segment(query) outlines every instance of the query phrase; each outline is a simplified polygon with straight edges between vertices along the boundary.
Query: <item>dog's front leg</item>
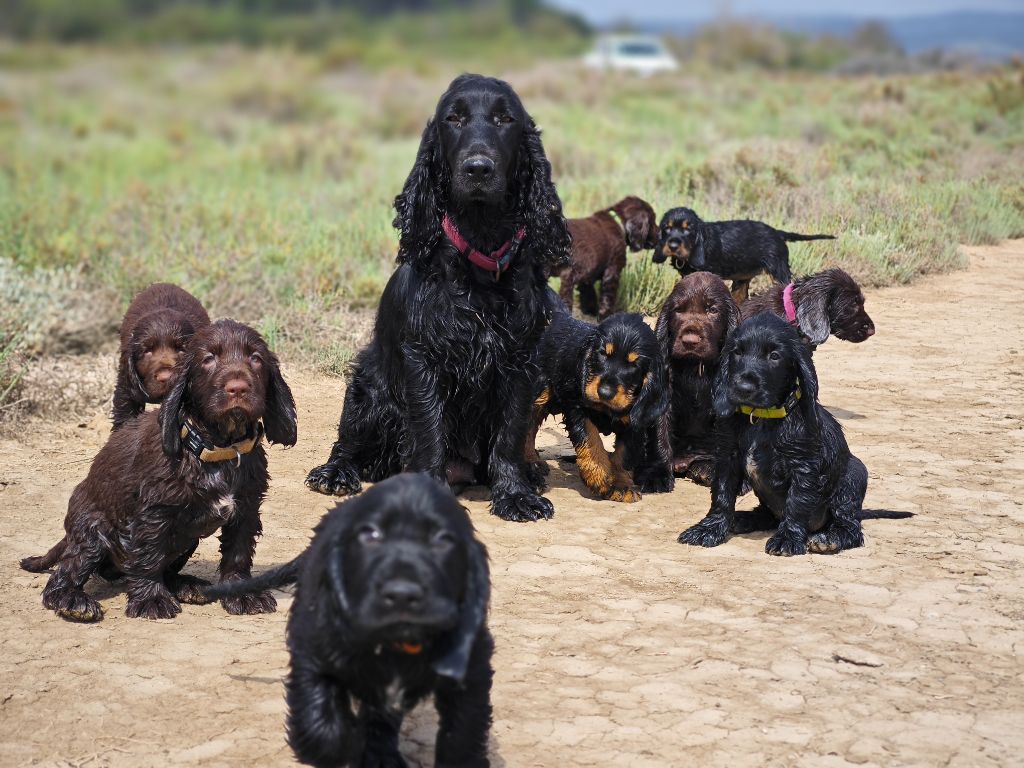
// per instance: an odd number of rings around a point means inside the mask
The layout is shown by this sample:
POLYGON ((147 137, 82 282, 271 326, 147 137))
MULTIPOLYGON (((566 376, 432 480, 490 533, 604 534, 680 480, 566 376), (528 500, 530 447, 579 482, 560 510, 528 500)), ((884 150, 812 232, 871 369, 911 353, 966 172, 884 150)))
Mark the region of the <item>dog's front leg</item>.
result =
POLYGON ((152 619, 167 619, 175 617, 181 610, 180 603, 164 584, 164 572, 168 564, 176 558, 173 545, 175 530, 175 510, 159 507, 143 508, 132 521, 129 532, 129 542, 125 550, 124 572, 127 580, 127 596, 126 613, 127 617, 138 617, 152 619))
POLYGON ((491 659, 493 651, 493 639, 488 631, 482 630, 478 635, 469 659, 466 675, 461 685, 443 677, 438 684, 435 695, 435 703, 439 716, 439 727, 436 741, 435 768, 486 768, 490 765, 487 752, 488 738, 492 717, 492 710, 490 697, 493 674, 491 659))
POLYGON ((768 554, 780 556, 806 555, 808 532, 822 527, 826 509, 826 502, 823 496, 823 473, 815 466, 809 471, 796 471, 792 473, 781 520, 776 531, 766 542, 765 549, 768 554))
POLYGON ((707 547, 717 546, 722 543, 729 537, 732 526, 738 492, 744 478, 743 471, 738 455, 738 444, 734 430, 728 427, 719 425, 716 442, 715 467, 712 490, 712 501, 710 509, 704 519, 682 532, 678 538, 679 542, 707 547))
POLYGON ((316 767, 359 766, 364 749, 365 738, 353 713, 349 693, 335 678, 325 674, 314 663, 293 652, 291 670, 285 682, 288 714, 286 724, 288 742, 300 762, 316 767))
POLYGON ((533 388, 527 371, 521 371, 519 375, 502 380, 491 402, 495 412, 492 418, 495 422, 494 441, 488 464, 493 514, 505 520, 519 522, 549 519, 555 514, 551 502, 536 492, 528 480, 524 456, 524 447, 533 406, 532 397, 533 388))
POLYGON ((664 493, 672 491, 674 487, 674 479, 671 449, 668 434, 668 414, 666 413, 651 425, 633 437, 639 443, 637 463, 634 473, 635 481, 643 493, 664 493))
POLYGON ((439 392, 436 371, 412 345, 404 345, 405 359, 405 403, 407 423, 406 437, 409 443, 409 452, 405 470, 415 472, 423 472, 443 481, 446 479, 443 431, 444 406, 439 392))
MULTIPOLYGON (((220 539, 221 545, 220 582, 246 579, 250 577, 256 542, 262 533, 262 528, 259 510, 263 492, 253 493, 255 489, 247 488, 247 493, 237 498, 234 516, 221 530, 220 539)), ((227 613, 240 614, 270 613, 276 611, 276 599, 268 589, 262 592, 225 597, 220 601, 227 613)))

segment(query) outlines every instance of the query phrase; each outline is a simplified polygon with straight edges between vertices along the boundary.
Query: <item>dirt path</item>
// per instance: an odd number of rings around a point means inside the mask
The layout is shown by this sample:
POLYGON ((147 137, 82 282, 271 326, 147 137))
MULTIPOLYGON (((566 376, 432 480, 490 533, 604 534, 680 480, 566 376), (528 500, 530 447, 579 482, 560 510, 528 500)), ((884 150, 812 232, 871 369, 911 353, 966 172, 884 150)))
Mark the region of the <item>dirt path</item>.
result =
MULTIPOLYGON (((971 270, 869 295, 868 306, 880 333, 862 346, 830 341, 816 354, 824 402, 840 416, 852 448, 871 469, 867 507, 911 511, 915 518, 866 522, 867 547, 835 557, 771 558, 763 553, 764 534, 739 537, 712 551, 684 548, 675 535, 706 512, 708 491, 684 482, 669 496, 650 496, 637 505, 599 503, 586 496, 570 467, 554 461, 569 443, 548 424, 540 443, 550 461, 554 521, 520 526, 488 516, 482 492, 471 492, 467 501, 492 557, 494 595, 491 625, 497 641, 492 752, 495 766, 670 766, 1019 765, 1024 748, 1024 509, 1021 498, 1024 463, 1024 240, 971 250, 971 270)), ((107 433, 107 423, 99 417, 86 425, 55 425, 52 433, 0 445, 0 764, 81 766, 288 765, 292 760, 283 738, 284 611, 266 617, 231 617, 217 606, 187 607, 176 621, 148 622, 124 618, 124 591, 92 582, 108 617, 95 627, 65 623, 38 604, 45 577, 17 570, 17 558, 41 552, 58 538, 67 498, 107 433)), ((342 383, 291 373, 300 412, 300 445, 271 451, 272 490, 264 508, 266 534, 257 551, 257 570, 292 558, 331 501, 302 489, 304 473, 327 454, 340 408, 342 383)), ((435 721, 431 708, 420 708, 410 719, 405 742, 412 764, 430 764, 435 721)), ((216 541, 206 541, 188 569, 209 578, 216 568, 216 541)))

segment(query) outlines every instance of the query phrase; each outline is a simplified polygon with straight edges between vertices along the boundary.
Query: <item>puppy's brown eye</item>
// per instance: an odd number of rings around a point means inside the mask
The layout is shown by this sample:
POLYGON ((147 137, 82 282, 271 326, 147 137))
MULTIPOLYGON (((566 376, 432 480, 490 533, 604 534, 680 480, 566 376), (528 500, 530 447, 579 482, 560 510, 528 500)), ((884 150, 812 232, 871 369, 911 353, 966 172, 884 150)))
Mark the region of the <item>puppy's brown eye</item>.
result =
POLYGON ((212 367, 215 364, 216 358, 212 353, 206 353, 201 362, 202 366, 206 368, 212 367))
POLYGON ((452 546, 456 543, 456 538, 450 531, 442 530, 435 533, 430 544, 436 548, 446 548, 452 546))
POLYGON ((777 351, 773 351, 768 355, 768 359, 774 362, 781 360, 781 354, 777 351))
POLYGON ((715 306, 712 306, 707 308, 707 313, 710 314, 718 314, 720 310, 719 309, 719 308, 715 306))
POLYGON ((258 367, 263 364, 263 360, 262 356, 257 353, 253 353, 250 357, 250 362, 253 367, 258 367))
POLYGON ((361 544, 370 545, 380 543, 384 537, 383 532, 376 525, 364 525, 357 531, 357 536, 361 544))
POLYGON ((496 114, 493 119, 496 125, 506 125, 514 122, 514 118, 510 115, 506 113, 502 113, 500 114, 496 114))
POLYGON ((461 117, 455 113, 450 113, 445 119, 447 123, 458 126, 461 125, 461 117))

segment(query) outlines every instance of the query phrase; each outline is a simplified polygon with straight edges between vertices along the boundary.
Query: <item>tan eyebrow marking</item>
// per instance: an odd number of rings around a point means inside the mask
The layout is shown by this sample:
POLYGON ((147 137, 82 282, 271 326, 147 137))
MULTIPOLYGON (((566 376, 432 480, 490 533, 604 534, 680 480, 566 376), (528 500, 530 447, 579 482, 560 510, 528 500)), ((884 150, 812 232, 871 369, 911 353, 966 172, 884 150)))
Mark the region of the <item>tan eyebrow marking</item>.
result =
POLYGON ((613 343, 609 342, 605 344, 605 353, 610 356, 614 354, 614 347, 613 343))

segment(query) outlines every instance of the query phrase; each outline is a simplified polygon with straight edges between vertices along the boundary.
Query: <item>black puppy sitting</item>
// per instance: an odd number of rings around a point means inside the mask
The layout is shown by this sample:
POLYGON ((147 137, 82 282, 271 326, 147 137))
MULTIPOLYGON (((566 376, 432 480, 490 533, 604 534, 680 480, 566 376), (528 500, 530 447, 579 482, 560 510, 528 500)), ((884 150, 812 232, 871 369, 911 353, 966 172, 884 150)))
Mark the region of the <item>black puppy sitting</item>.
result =
POLYGON ((829 553, 862 546, 861 511, 869 477, 865 465, 851 454, 839 423, 817 402, 818 384, 810 352, 794 327, 776 315, 762 314, 743 322, 726 343, 714 387, 714 405, 717 417, 716 462, 711 509, 705 518, 679 535, 680 542, 708 547, 720 545, 730 534, 778 528, 766 543, 767 554, 791 556, 810 552, 829 553), (749 482, 759 501, 758 507, 751 513, 735 515, 736 496, 744 480, 749 482))
POLYGON ((740 304, 747 299, 750 281, 759 274, 767 273, 776 281, 784 284, 791 282, 791 275, 787 242, 826 239, 834 239, 833 235, 818 234, 812 235, 797 234, 776 229, 762 222, 747 220, 735 220, 716 222, 704 222, 692 209, 681 207, 672 209, 665 213, 660 224, 660 239, 653 255, 654 263, 663 263, 667 257, 682 276, 694 271, 708 271, 732 282, 731 288, 734 299, 740 304))
POLYGON ((362 495, 340 504, 320 521, 309 548, 291 562, 249 581, 223 584, 208 590, 208 597, 217 598, 298 582, 288 622, 289 673, 286 682, 288 740, 299 762, 316 766, 406 766, 397 746, 403 715, 432 693, 440 719, 436 745, 436 766, 488 767, 487 744, 490 725, 493 639, 485 623, 490 589, 486 549, 477 539, 466 511, 440 482, 421 474, 402 474, 374 485, 362 495))
POLYGON ((665 365, 655 333, 638 314, 615 314, 596 326, 575 319, 563 311, 557 313, 543 335, 537 351, 541 370, 525 454, 535 476, 547 474, 547 465, 539 458, 534 444, 538 427, 549 414, 561 414, 577 455, 577 462, 583 482, 603 499, 624 502, 638 502, 642 492, 671 492, 674 482, 671 466, 671 451, 666 440, 661 439, 668 399, 665 365), (609 457, 599 435, 615 433, 615 452, 609 457))

